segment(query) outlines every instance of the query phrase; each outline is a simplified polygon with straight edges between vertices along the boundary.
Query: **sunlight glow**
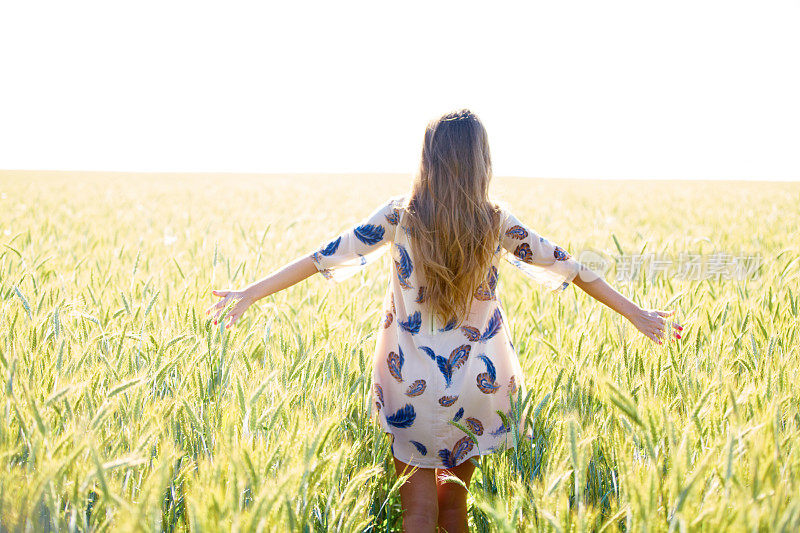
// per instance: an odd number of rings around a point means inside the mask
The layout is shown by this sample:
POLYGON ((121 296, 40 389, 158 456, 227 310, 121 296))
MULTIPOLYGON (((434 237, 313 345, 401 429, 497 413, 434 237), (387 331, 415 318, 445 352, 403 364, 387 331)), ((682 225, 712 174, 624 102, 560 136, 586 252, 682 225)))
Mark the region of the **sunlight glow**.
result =
POLYGON ((557 2, 179 2, 149 1, 7 2, 0 9, 0 169, 280 172, 414 172, 426 120, 463 105, 478 113, 488 128, 496 174, 539 177, 800 179, 800 4, 796 1, 613 1, 557 2))

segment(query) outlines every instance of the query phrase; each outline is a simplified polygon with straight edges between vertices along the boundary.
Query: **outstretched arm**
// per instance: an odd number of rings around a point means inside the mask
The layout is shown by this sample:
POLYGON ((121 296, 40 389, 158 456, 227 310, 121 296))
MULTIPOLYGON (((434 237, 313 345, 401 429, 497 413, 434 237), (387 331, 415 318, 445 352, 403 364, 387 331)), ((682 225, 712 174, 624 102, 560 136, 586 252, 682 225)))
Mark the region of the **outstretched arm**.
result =
POLYGON ((225 328, 232 326, 251 304, 260 299, 290 287, 319 271, 326 279, 336 282, 343 280, 359 271, 366 265, 375 260, 387 249, 386 245, 393 240, 399 219, 398 207, 401 196, 395 196, 390 198, 375 209, 367 217, 324 244, 311 254, 299 258, 242 290, 212 290, 213 295, 223 298, 205 310, 207 315, 213 313, 214 323, 216 324, 223 309, 232 303, 232 307, 221 319, 231 318, 225 328))
MULTIPOLYGON (((651 310, 643 309, 611 287, 608 283, 588 268, 581 264, 579 274, 571 282, 592 297, 628 319, 640 332, 658 344, 663 344, 663 340, 667 326, 666 318, 674 314, 674 310, 670 311, 651 310)), ((675 322, 671 322, 676 331, 672 332, 676 339, 681 339, 680 331, 684 328, 675 322)))
POLYGON ((263 298, 292 286, 318 272, 309 254, 295 260, 242 290, 212 290, 213 295, 223 298, 206 309, 206 315, 214 313, 213 318, 216 325, 220 313, 229 303, 234 302, 233 308, 221 319, 230 318, 226 328, 230 327, 246 310, 251 304, 263 298))

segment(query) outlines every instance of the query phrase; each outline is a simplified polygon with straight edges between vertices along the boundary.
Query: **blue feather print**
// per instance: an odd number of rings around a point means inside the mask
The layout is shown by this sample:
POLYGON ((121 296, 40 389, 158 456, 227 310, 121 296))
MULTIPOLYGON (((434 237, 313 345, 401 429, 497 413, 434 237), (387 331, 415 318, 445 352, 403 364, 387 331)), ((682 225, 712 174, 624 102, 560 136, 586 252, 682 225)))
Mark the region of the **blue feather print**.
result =
POLYGON ((384 400, 382 388, 379 384, 374 384, 375 394, 380 405, 381 406, 385 405, 384 404, 384 400))
POLYGON ((452 369, 458 369, 465 363, 468 358, 469 354, 471 350, 471 345, 465 344, 454 349, 451 353, 449 357, 448 362, 452 369))
POLYGON ((522 243, 514 250, 513 254, 521 260, 532 264, 533 260, 533 253, 528 243, 522 243))
POLYGON ((481 336, 481 332, 477 328, 470 326, 462 326, 460 329, 466 336, 469 341, 475 342, 480 340, 481 336))
POLYGON ((399 265, 397 261, 395 261, 395 264, 398 270, 397 273, 398 280, 401 287, 401 289, 405 290, 412 289, 413 287, 405 278, 401 277, 399 270, 399 265))
POLYGON ((446 395, 448 396, 444 396, 440 397, 438 401, 440 405, 444 407, 448 407, 452 405, 457 401, 458 397, 458 395, 446 395))
POLYGON ((469 436, 465 436, 460 439, 456 443, 453 449, 453 456, 456 462, 460 461, 466 454, 474 448, 474 444, 472 440, 469 436))
POLYGON ((430 347, 420 347, 437 365, 445 380, 446 388, 449 388, 452 382, 453 371, 461 367, 466 361, 469 355, 471 349, 470 345, 464 344, 454 349, 448 358, 436 355, 430 347))
MULTIPOLYGON (((495 430, 490 433, 494 436, 497 436, 511 431, 511 427, 510 424, 513 419, 512 416, 512 412, 505 413, 506 417, 509 421, 509 425, 504 423, 501 416, 501 425, 495 430)), ((498 410, 498 415, 500 412, 498 410)))
POLYGON ((447 360, 447 359, 441 356, 437 356, 436 361, 437 365, 443 376, 445 380, 447 389, 451 385, 452 373, 452 367, 447 360))
POLYGON ((565 251, 564 249, 559 246, 555 246, 554 249, 554 256, 556 259, 561 261, 565 261, 570 258, 570 254, 565 251))
POLYGON ((416 303, 423 303, 425 299, 425 286, 419 286, 418 290, 418 294, 415 300, 416 303))
POLYGON ((423 379, 418 379, 411 384, 405 394, 408 396, 413 397, 418 396, 424 392, 426 388, 426 381, 423 379))
POLYGON ((444 468, 451 468, 455 466, 452 457, 452 452, 447 449, 441 449, 438 453, 442 460, 444 468))
POLYGON ((460 420, 464 413, 464 409, 462 406, 457 412, 453 418, 453 421, 457 421, 456 422, 460 420))
POLYGON ((456 325, 457 324, 457 320, 455 318, 451 318, 447 323, 444 328, 439 329, 439 331, 444 332, 452 330, 456 325))
POLYGON ((471 417, 465 418, 465 421, 467 426, 474 434, 478 436, 482 435, 484 431, 483 424, 477 418, 471 417))
POLYGON ((403 382, 402 373, 402 369, 404 362, 404 356, 401 348, 398 345, 399 354, 394 352, 390 352, 387 357, 387 364, 391 375, 399 382, 403 382))
POLYGON ((382 240, 384 235, 385 230, 383 226, 378 224, 364 224, 354 228, 354 234, 359 240, 368 245, 372 245, 376 244, 382 240))
POLYGON ((479 355, 478 358, 484 361, 486 365, 488 374, 492 382, 496 380, 496 369, 493 363, 488 356, 484 355, 479 355))
POLYGON ((392 415, 386 417, 387 423, 398 428, 407 428, 411 426, 415 420, 416 414, 413 405, 407 404, 392 415))
POLYGON ((474 297, 481 301, 488 301, 495 298, 495 291, 499 275, 498 272, 497 267, 491 266, 486 279, 476 289, 474 297))
POLYGON ((408 441, 414 445, 421 455, 427 455, 427 450, 425 446, 417 441, 413 440, 408 441))
POLYGON ((478 388, 482 392, 486 394, 491 394, 495 392, 499 389, 499 385, 489 379, 488 373, 480 373, 476 378, 478 388))
POLYGON ((509 380, 508 385, 508 391, 510 395, 514 395, 517 393, 518 387, 516 383, 515 377, 516 376, 512 375, 509 380))
POLYGON ((488 276, 488 285, 490 290, 493 291, 496 289, 497 282, 499 278, 499 274, 498 270, 496 266, 492 266, 490 272, 488 276))
POLYGON ((469 436, 460 438, 455 444, 452 450, 443 449, 439 451, 439 455, 442 460, 445 467, 450 468, 456 467, 466 455, 468 453, 474 448, 474 444, 469 436))
POLYGON ((399 209, 395 207, 396 208, 393 208, 390 214, 384 216, 391 225, 396 225, 399 221, 399 209))
POLYGON ((400 258, 399 262, 397 262, 398 268, 398 272, 401 277, 406 280, 409 278, 413 270, 413 265, 410 257, 408 253, 403 246, 398 244, 397 247, 400 258))
POLYGON ((475 290, 474 296, 477 300, 484 301, 488 301, 494 298, 494 294, 492 290, 487 286, 487 282, 483 281, 475 290))
POLYGON ((430 347, 424 346, 420 346, 421 351, 422 350, 434 361, 436 360, 436 356, 432 349, 430 347))
POLYGON ((408 320, 398 322, 402 329, 412 334, 416 334, 419 332, 421 325, 421 315, 420 311, 416 311, 406 319, 408 320))
POLYGON ((480 338, 480 341, 483 342, 493 337, 500 331, 502 324, 502 316, 499 307, 495 311, 492 316, 489 320, 487 324, 486 328, 480 338))
POLYGON ((527 230, 523 226, 519 225, 514 225, 505 232, 506 235, 516 239, 524 239, 528 234, 527 230))
POLYGON ((485 362, 487 368, 486 372, 481 373, 476 376, 477 387, 485 394, 491 394, 497 391, 500 387, 496 382, 496 370, 494 365, 490 359, 485 355, 480 355, 479 358, 485 362))
POLYGON ((502 434, 510 432, 510 427, 503 425, 502 424, 499 428, 491 432, 491 435, 496 436, 502 435, 502 434))
POLYGON ((341 240, 341 236, 339 236, 322 249, 320 251, 321 254, 325 256, 329 256, 335 253, 339 245, 341 240))

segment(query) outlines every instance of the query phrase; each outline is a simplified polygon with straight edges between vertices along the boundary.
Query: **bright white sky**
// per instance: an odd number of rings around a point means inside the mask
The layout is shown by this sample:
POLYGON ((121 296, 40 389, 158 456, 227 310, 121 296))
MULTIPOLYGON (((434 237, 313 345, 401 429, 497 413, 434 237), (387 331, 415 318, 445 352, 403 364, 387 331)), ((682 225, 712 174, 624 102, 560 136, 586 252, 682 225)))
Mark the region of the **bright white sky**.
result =
POLYGON ((489 133, 496 175, 601 178, 725 178, 800 179, 800 0, 719 0, 498 2, 372 1, 281 2, 58 1, 24 1, 0 3, 0 169, 295 172, 414 172, 427 119, 465 105, 480 115, 489 133))

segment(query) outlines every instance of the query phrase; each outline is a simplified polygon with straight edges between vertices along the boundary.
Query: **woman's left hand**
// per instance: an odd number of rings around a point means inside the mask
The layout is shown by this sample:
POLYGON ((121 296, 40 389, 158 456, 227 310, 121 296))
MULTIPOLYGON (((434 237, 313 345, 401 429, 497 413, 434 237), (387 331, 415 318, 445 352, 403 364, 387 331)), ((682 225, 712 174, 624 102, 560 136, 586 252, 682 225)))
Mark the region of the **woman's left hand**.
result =
POLYGON ((253 302, 247 291, 223 290, 213 290, 211 294, 223 298, 206 309, 206 315, 213 314, 214 325, 220 320, 230 319, 226 327, 226 329, 231 327, 253 302), (233 306, 225 316, 219 317, 223 309, 231 303, 233 301, 233 306))

